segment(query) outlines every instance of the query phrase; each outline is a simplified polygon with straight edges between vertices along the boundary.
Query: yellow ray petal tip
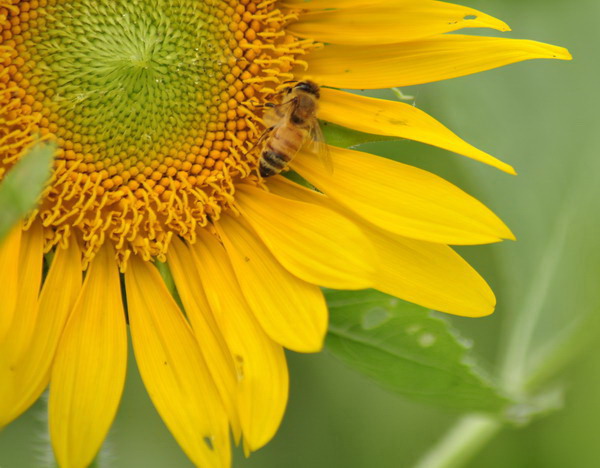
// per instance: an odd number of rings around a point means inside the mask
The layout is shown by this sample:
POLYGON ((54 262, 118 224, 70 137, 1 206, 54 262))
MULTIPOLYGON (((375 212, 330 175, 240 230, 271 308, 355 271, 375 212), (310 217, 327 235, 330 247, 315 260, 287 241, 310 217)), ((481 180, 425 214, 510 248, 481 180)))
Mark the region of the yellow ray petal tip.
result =
POLYGON ((557 58, 565 60, 572 60, 573 58, 572 54, 565 48, 561 48, 562 50, 562 54, 557 57, 557 58))
POLYGON ((565 47, 555 46, 547 44, 543 44, 544 48, 547 53, 546 57, 555 59, 564 60, 572 60, 573 58, 570 52, 565 47))
POLYGON ((505 229, 503 233, 502 234, 502 239, 500 240, 506 240, 515 241, 517 240, 515 235, 505 224, 505 229))
POLYGON ((494 18, 490 16, 485 19, 479 18, 478 17, 479 21, 483 26, 491 28, 501 32, 508 32, 513 31, 508 24, 501 20, 494 18))
POLYGON ((514 168, 514 167, 508 164, 504 163, 503 163, 502 167, 499 168, 510 175, 518 175, 518 174, 514 168))

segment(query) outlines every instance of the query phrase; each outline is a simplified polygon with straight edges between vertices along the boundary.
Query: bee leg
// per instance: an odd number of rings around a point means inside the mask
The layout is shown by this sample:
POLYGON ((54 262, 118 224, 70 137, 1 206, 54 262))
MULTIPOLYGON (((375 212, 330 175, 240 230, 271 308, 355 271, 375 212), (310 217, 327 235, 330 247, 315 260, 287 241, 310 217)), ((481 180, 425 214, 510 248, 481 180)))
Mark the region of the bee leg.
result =
POLYGON ((264 104, 254 104, 254 107, 257 108, 265 108, 263 107, 272 108, 277 106, 275 104, 271 102, 268 102, 264 104))
POLYGON ((250 105, 251 103, 254 108, 272 108, 277 106, 274 103, 270 102, 269 102, 262 104, 259 103, 254 101, 249 101, 250 105))
POLYGON ((255 148, 262 144, 267 137, 268 137, 275 127, 276 126, 272 126, 265 130, 254 145, 246 152, 246 154, 250 154, 255 148))

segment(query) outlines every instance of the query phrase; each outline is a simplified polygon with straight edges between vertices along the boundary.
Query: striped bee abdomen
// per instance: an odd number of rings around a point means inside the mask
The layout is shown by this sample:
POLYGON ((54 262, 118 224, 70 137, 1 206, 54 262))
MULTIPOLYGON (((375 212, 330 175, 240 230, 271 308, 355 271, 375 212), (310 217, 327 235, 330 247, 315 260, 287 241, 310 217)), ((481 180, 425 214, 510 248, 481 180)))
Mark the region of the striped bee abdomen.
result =
POLYGON ((288 159, 284 154, 276 152, 271 149, 267 149, 262 153, 262 157, 260 159, 259 170, 261 177, 267 177, 275 175, 281 172, 287 165, 288 159))

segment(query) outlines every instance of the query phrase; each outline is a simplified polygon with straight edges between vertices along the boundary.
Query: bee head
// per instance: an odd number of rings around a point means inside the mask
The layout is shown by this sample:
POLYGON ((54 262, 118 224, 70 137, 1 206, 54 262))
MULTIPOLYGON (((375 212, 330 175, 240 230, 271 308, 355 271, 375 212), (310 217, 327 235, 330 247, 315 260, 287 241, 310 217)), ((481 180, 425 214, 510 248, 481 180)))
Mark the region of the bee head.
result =
MULTIPOLYGON (((307 80, 303 81, 297 83, 292 89, 299 90, 313 95, 319 98, 320 96, 319 86, 315 83, 311 81, 307 80)), ((290 90, 287 92, 291 92, 291 88, 290 90)))

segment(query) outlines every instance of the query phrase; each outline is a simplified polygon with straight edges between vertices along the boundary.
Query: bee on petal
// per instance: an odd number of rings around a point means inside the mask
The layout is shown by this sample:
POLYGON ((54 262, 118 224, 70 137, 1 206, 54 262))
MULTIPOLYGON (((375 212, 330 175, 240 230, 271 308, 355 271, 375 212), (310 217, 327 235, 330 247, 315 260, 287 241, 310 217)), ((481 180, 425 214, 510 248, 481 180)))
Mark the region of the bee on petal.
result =
POLYGON ((317 154, 327 170, 332 172, 332 163, 316 116, 318 108, 318 100, 320 96, 320 87, 312 81, 302 81, 284 90, 285 96, 282 103, 278 105, 270 104, 264 118, 267 128, 259 141, 263 143, 259 164, 259 172, 262 177, 269 177, 277 174, 284 170, 297 154, 307 143, 311 143, 308 150, 317 154))

